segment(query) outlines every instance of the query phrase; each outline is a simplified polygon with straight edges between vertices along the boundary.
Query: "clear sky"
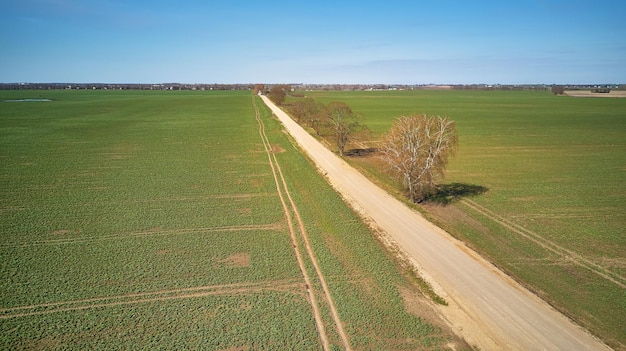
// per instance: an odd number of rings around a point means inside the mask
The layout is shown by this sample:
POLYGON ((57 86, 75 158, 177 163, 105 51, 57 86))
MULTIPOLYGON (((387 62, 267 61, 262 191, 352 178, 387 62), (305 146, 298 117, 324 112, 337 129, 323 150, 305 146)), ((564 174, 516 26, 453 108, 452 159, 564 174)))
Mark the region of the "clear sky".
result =
POLYGON ((550 84, 626 83, 626 0, 410 0, 347 1, 335 0, 288 1, 266 0, 255 1, 239 0, 1 0, 0 5, 0 82, 205 83, 346 83, 429 84, 499 83, 508 84, 544 83, 550 84))

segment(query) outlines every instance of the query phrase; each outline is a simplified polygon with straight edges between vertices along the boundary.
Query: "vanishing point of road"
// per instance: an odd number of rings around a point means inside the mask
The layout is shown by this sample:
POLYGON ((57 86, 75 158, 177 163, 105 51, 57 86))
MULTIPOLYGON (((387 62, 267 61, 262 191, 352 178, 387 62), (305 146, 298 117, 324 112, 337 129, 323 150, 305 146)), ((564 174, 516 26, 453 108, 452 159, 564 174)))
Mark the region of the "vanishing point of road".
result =
POLYGON ((331 184, 361 215, 373 221, 419 268, 421 273, 446 300, 449 306, 438 306, 440 314, 449 322, 453 329, 469 343, 485 350, 611 350, 607 346, 567 318, 441 229, 426 221, 421 215, 387 193, 329 150, 313 137, 266 97, 261 97, 283 124, 302 149, 309 156, 331 184))

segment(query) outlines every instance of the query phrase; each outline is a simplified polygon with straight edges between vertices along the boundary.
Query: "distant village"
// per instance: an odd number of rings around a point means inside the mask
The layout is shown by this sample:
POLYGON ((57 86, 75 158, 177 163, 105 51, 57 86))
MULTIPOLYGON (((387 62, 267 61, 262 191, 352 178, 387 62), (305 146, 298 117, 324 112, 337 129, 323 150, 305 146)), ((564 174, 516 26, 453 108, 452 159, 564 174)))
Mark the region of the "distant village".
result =
MULTIPOLYGON (((253 90, 256 84, 192 84, 172 83, 150 84, 123 84, 101 83, 0 83, 0 90, 118 90, 197 90, 201 91, 222 90, 253 90)), ((293 83, 288 85, 294 90, 318 90, 351 91, 396 90, 417 90, 421 89, 442 90, 552 90, 556 85, 552 84, 519 85, 493 84, 471 84, 449 85, 423 84, 408 85, 400 84, 311 84, 293 83)), ((591 90, 595 89, 612 90, 626 90, 626 84, 590 84, 586 85, 557 85, 567 90, 591 90)), ((275 84, 263 84, 267 90, 275 84)))

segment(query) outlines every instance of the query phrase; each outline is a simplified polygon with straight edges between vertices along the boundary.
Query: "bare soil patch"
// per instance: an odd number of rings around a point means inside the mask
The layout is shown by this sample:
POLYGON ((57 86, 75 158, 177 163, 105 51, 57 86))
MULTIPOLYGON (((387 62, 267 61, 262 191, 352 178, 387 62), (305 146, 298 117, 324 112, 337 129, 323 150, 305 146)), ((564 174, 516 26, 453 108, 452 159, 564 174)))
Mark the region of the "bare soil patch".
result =
POLYGON ((246 351, 250 349, 249 346, 243 346, 239 347, 232 347, 225 349, 219 351, 246 351))
POLYGON ((595 93, 590 90, 566 90, 564 93, 565 95, 573 97, 589 97, 612 98, 626 98, 626 91, 611 91, 608 93, 595 93))
POLYGON ((286 150, 281 147, 280 146, 276 144, 272 144, 272 152, 275 153, 284 153, 286 150))
POLYGON ((244 268, 250 266, 250 254, 247 252, 240 252, 229 256, 219 261, 222 264, 229 267, 238 268, 244 268))

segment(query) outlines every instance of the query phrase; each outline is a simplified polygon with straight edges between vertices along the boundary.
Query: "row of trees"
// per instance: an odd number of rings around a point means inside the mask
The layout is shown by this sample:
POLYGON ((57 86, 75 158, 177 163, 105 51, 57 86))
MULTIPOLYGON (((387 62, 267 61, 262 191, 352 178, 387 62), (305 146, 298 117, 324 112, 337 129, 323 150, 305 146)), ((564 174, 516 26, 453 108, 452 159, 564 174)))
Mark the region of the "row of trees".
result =
MULTIPOLYGON (((419 202, 435 194, 444 176, 444 171, 450 157, 455 154, 458 144, 458 135, 455 122, 446 117, 422 115, 401 116, 397 118, 388 132, 384 134, 382 141, 376 151, 377 156, 383 161, 387 172, 401 184, 412 202, 419 202)), ((310 98, 299 98, 289 106, 289 112, 298 123, 310 127, 318 136, 332 138, 341 157, 345 154, 345 148, 349 141, 360 138, 369 134, 361 116, 353 112, 349 106, 342 102, 331 102, 327 106, 310 98)), ((275 96, 282 96, 279 89, 275 96)))

